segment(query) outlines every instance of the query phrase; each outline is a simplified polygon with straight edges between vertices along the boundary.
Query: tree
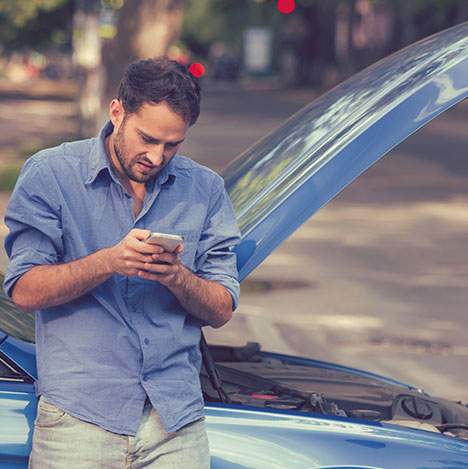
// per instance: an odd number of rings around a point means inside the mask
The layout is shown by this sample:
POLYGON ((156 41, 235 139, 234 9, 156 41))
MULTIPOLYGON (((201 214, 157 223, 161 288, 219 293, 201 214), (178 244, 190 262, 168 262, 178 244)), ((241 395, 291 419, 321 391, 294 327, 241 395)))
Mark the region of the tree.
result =
POLYGON ((301 37, 298 44, 298 52, 301 59, 302 66, 299 71, 298 83, 320 86, 328 69, 335 67, 336 63, 335 50, 335 37, 336 17, 337 7, 339 2, 336 0, 328 0, 324 2, 319 0, 304 1, 297 7, 297 14, 300 15, 304 24, 304 33, 301 37))
POLYGON ((99 3, 95 0, 79 0, 75 14, 74 53, 78 71, 79 83, 80 132, 83 137, 95 134, 107 116, 108 103, 115 94, 124 69, 131 62, 140 58, 149 58, 167 54, 168 48, 179 36, 182 23, 185 0, 105 0, 99 3), (108 24, 103 23, 106 13, 108 24))
POLYGON ((0 0, 0 45, 4 53, 8 54, 17 50, 33 48, 37 50, 56 49, 66 49, 71 47, 70 40, 71 20, 74 6, 72 0, 0 0))
MULTIPOLYGON (((296 84, 319 84, 324 70, 335 64, 335 35, 336 11, 339 0, 297 0, 296 9, 291 15, 283 15, 276 8, 276 0, 192 0, 187 6, 187 15, 185 16, 182 37, 199 55, 207 55, 209 47, 214 41, 222 41, 238 54, 242 50, 243 31, 249 26, 268 26, 274 34, 274 50, 281 52, 286 49, 300 59, 300 66, 295 77, 296 84)), ((281 65, 280 53, 273 54, 274 69, 281 65)))
POLYGON ((103 71, 101 53, 101 37, 99 29, 99 21, 100 5, 94 0, 78 0, 73 20, 73 59, 78 85, 78 94, 79 134, 83 137, 94 134, 100 123, 101 105, 101 98, 103 86, 103 71))
POLYGON ((122 7, 118 12, 115 37, 109 40, 104 41, 102 55, 105 73, 105 83, 103 93, 106 102, 116 91, 122 72, 127 64, 139 58, 149 58, 166 55, 171 44, 178 39, 180 34, 186 0, 125 0, 122 7))
POLYGON ((222 41, 234 49, 240 50, 242 46, 242 35, 244 27, 255 25, 273 25, 276 17, 280 16, 276 10, 273 3, 268 0, 253 1, 249 0, 190 0, 187 4, 183 23, 182 38, 196 52, 203 56, 207 56, 210 45, 217 41, 222 41))
POLYGON ((431 34, 468 19, 468 2, 465 0, 413 0, 409 2, 406 0, 394 0, 388 3, 389 8, 393 11, 394 19, 394 23, 392 38, 389 44, 388 52, 392 52, 399 49, 408 44, 431 34))

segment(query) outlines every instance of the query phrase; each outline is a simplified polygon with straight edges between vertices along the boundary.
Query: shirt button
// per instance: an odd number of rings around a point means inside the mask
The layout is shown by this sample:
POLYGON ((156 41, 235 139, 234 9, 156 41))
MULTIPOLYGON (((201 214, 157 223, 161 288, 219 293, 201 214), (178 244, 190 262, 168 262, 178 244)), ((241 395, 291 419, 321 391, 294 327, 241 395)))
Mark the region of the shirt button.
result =
POLYGON ((148 345, 149 343, 149 339, 148 338, 144 338, 144 341, 143 341, 145 345, 148 345))
POLYGON ((148 376, 147 375, 143 375, 143 378, 142 378, 144 382, 148 381, 148 376))

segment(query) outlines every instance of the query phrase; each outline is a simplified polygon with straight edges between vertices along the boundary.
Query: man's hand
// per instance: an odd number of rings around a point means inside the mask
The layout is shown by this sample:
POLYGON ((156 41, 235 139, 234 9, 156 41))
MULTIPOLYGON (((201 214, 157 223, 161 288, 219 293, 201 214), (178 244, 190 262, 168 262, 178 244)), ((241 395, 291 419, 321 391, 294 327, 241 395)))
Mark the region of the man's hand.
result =
POLYGON ((171 291, 188 313, 206 322, 214 327, 219 327, 226 323, 232 316, 232 299, 225 287, 215 282, 200 278, 183 265, 179 257, 184 248, 182 244, 178 245, 174 252, 166 252, 162 246, 148 244, 143 241, 148 235, 148 230, 132 230, 123 241, 114 247, 120 251, 120 264, 123 269, 124 275, 137 275, 141 278, 161 283, 171 291), (153 250, 151 255, 148 247, 153 250))
POLYGON ((169 287, 173 285, 183 283, 185 271, 179 257, 182 253, 184 249, 182 244, 179 244, 174 252, 166 252, 161 246, 153 245, 159 248, 159 252, 155 253, 150 256, 150 259, 145 262, 142 268, 138 273, 138 276, 145 279, 157 281, 166 286, 169 287))
POLYGON ((85 257, 63 264, 35 266, 19 278, 12 291, 12 298, 16 305, 26 311, 32 311, 66 303, 75 299, 86 293, 108 279, 114 274, 118 273, 127 276, 135 276, 145 268, 146 263, 153 260, 153 255, 162 253, 163 249, 157 245, 151 245, 143 241, 149 234, 150 230, 133 229, 118 243, 114 246, 99 250, 85 257))
POLYGON ((159 282, 167 287, 189 313, 215 327, 219 327, 228 321, 232 314, 232 302, 230 294, 221 284, 200 278, 183 265, 179 257, 183 250, 183 245, 179 245, 174 253, 167 252, 160 246, 144 242, 149 234, 150 230, 133 229, 117 244, 109 248, 102 249, 88 256, 65 264, 36 266, 24 274, 17 282, 13 290, 13 301, 21 308, 28 311, 54 306, 73 300, 86 293, 116 273, 127 276, 138 276, 145 279, 159 282))
MULTIPOLYGON (((158 282, 166 286, 175 296, 188 313, 215 327, 219 327, 227 322, 232 317, 232 299, 225 287, 218 283, 200 278, 181 263, 180 255, 183 251, 183 245, 179 245, 173 253, 165 251, 159 245, 160 251, 149 256, 145 254, 145 261, 142 256, 137 264, 129 263, 130 267, 139 269, 137 274, 140 278, 158 282)), ((131 246, 140 247, 134 241, 130 241, 131 246)), ((136 233, 136 236, 141 236, 145 239, 144 233, 136 233)), ((146 230, 131 230, 136 231, 144 232, 146 230)))
POLYGON ((146 268, 147 264, 153 262, 155 255, 160 255, 164 251, 162 247, 158 245, 146 243, 144 240, 148 237, 151 231, 142 229, 132 229, 121 241, 114 246, 105 250, 105 260, 109 269, 113 273, 120 274, 126 276, 136 276, 146 268))
POLYGON ((188 313, 215 327, 219 327, 226 323, 232 316, 232 299, 226 288, 219 283, 203 279, 195 274, 182 264, 179 256, 183 251, 183 245, 179 245, 173 254, 165 251, 158 254, 153 254, 151 262, 145 262, 142 270, 138 271, 138 277, 159 282, 164 285, 171 291, 188 313))

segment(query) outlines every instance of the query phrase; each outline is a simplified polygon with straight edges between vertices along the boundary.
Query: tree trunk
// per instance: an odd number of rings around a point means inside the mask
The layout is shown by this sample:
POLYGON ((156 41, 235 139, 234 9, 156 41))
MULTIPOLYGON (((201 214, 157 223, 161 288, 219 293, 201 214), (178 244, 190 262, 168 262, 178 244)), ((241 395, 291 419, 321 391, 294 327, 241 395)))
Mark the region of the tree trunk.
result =
POLYGON ((391 39, 386 53, 388 54, 400 49, 414 41, 415 37, 415 33, 412 14, 414 6, 406 0, 395 0, 388 3, 393 11, 393 29, 391 39))
POLYGON ((103 95, 103 111, 107 113, 108 102, 116 95, 119 82, 126 66, 133 61, 142 58, 152 58, 162 55, 166 55, 171 44, 179 38, 182 24, 185 0, 126 0, 119 13, 117 25, 117 35, 111 40, 105 43, 103 49, 103 60, 105 72, 105 85, 103 95))
POLYGON ((81 0, 77 2, 77 7, 74 15, 73 34, 73 60, 78 78, 79 131, 80 137, 86 137, 94 134, 96 129, 99 124, 99 118, 101 111, 101 97, 103 87, 101 53, 101 40, 99 34, 99 24, 98 9, 94 0, 81 0))
POLYGON ((305 33, 300 42, 298 49, 299 56, 302 61, 302 65, 300 68, 300 78, 299 83, 317 86, 322 86, 326 80, 329 73, 336 67, 335 49, 335 35, 337 0, 328 0, 325 2, 315 2, 309 6, 298 9, 302 19, 305 23, 305 33))
POLYGON ((348 0, 347 25, 347 60, 345 64, 345 69, 346 75, 351 76, 356 70, 356 48, 355 48, 353 35, 355 26, 357 19, 356 4, 356 0, 348 0))
POLYGON ((74 53, 79 79, 79 94, 80 132, 83 137, 95 135, 107 118, 109 101, 116 95, 118 86, 124 70, 129 63, 140 58, 151 58, 167 54, 170 45, 179 37, 182 25, 183 13, 186 0, 125 0, 121 9, 116 12, 117 16, 116 22, 117 34, 113 39, 100 40, 99 31, 99 22, 100 2, 96 0, 78 0, 77 9, 75 14, 74 53))

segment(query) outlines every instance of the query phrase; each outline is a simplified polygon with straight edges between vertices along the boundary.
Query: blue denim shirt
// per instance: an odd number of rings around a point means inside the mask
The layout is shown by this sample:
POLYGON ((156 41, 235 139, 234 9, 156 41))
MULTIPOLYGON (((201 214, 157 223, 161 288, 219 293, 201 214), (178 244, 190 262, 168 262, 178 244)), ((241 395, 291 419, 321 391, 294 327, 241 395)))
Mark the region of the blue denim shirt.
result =
MULTIPOLYGON (((21 172, 7 209, 5 221, 10 231, 4 243, 10 262, 5 276, 4 289, 10 297, 14 283, 35 265, 66 263, 117 243, 133 228, 184 235, 184 249, 182 263, 199 276, 222 284, 229 292, 236 308, 239 294, 235 254, 231 249, 239 241, 239 231, 222 178, 215 172, 177 153, 155 180, 148 183, 143 208, 135 219, 132 209, 132 199, 119 182, 106 155, 104 139, 112 130, 112 123, 107 123, 97 138, 68 143, 39 152, 27 160, 21 172)), ((174 431, 203 416, 204 403, 199 380, 201 361, 199 346, 201 321, 187 313, 170 291, 161 284, 136 277, 115 275, 81 297, 62 305, 36 311, 36 343, 38 374, 36 393, 75 417, 91 422, 115 433, 135 435, 141 418, 146 396, 159 413, 167 431, 174 431)))

